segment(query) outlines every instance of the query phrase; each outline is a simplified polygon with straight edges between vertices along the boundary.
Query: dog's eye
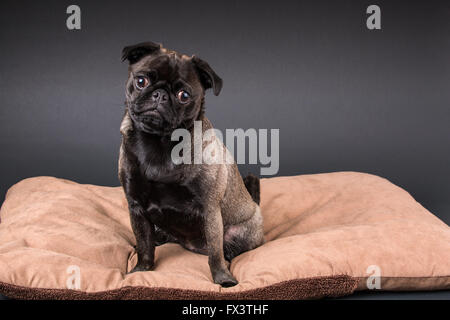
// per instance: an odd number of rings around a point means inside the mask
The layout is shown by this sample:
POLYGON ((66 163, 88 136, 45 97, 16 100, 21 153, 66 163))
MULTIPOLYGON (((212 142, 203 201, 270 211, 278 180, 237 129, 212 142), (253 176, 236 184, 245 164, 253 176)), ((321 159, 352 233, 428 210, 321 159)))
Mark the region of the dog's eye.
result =
POLYGON ((190 98, 190 94, 187 92, 183 90, 180 90, 177 94, 177 99, 178 99, 180 103, 184 104, 188 102, 190 98))
POLYGON ((143 89, 148 86, 150 81, 149 80, 147 77, 143 76, 138 76, 136 77, 135 78, 135 83, 137 88, 142 89, 143 89))

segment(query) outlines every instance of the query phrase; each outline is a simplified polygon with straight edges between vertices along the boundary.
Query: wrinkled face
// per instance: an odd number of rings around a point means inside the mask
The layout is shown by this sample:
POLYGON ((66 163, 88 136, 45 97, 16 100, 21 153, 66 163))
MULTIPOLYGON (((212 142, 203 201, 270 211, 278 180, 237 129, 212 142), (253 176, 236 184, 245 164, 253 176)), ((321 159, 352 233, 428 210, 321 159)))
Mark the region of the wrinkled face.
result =
POLYGON ((177 128, 190 128, 203 112, 204 89, 214 88, 216 94, 217 84, 222 81, 212 70, 207 63, 195 57, 188 57, 162 48, 158 45, 150 43, 154 46, 158 46, 156 50, 142 50, 142 46, 149 43, 134 46, 125 58, 130 61, 129 76, 126 85, 126 96, 128 112, 136 128, 148 133, 162 136, 169 135, 177 128))

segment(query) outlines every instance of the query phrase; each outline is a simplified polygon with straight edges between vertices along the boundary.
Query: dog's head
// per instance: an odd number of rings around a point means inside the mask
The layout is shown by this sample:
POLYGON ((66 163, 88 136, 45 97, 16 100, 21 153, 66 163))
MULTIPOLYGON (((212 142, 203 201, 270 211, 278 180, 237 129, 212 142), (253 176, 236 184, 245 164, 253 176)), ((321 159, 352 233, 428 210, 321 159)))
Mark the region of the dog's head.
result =
POLYGON ((205 90, 212 88, 215 95, 220 93, 222 86, 222 80, 213 70, 208 63, 195 56, 189 57, 164 48, 160 45, 151 42, 147 42, 123 48, 122 59, 129 62, 129 75, 126 85, 126 101, 129 114, 136 128, 145 132, 162 136, 171 134, 174 129, 181 128, 191 128, 194 122, 202 117, 205 90))

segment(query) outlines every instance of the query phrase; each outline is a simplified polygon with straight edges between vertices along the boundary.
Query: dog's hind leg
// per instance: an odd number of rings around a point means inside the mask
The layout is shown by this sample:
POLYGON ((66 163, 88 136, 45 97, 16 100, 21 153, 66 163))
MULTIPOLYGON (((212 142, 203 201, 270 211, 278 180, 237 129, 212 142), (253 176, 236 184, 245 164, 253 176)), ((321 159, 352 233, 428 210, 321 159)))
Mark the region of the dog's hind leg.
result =
POLYGON ((259 211, 259 206, 251 219, 240 224, 228 226, 226 228, 224 236, 224 256, 227 261, 231 261, 235 257, 242 253, 256 248, 264 243, 264 237, 262 225, 262 217, 259 211))

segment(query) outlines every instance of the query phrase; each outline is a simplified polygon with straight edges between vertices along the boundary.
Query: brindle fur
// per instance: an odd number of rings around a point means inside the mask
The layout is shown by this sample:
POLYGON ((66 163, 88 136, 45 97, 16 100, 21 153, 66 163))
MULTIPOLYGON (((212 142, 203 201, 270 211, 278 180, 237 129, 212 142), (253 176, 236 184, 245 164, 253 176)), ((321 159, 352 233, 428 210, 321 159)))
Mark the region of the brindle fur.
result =
MULTIPOLYGON (((127 107, 121 125, 122 143, 120 148, 119 165, 119 178, 124 189, 129 207, 131 223, 136 238, 137 264, 131 272, 152 270, 154 263, 155 246, 170 242, 178 243, 187 249, 197 253, 208 255, 208 260, 214 282, 224 286, 232 286, 238 283, 228 269, 225 260, 231 261, 235 256, 259 246, 264 242, 262 220, 259 205, 259 179, 253 176, 246 177, 244 182, 235 163, 229 164, 174 164, 171 158, 172 147, 179 142, 171 141, 170 134, 175 128, 184 128, 190 131, 193 140, 193 120, 202 121, 202 132, 212 128, 210 121, 204 115, 204 91, 211 87, 216 95, 220 92, 222 81, 203 60, 178 54, 153 43, 145 43, 134 46, 125 48, 123 54, 130 63, 127 85, 127 107), (158 106, 157 120, 130 116, 138 103, 147 108, 149 93, 158 88, 166 88, 170 95, 170 105, 158 106), (137 92, 133 85, 133 78, 135 73, 150 72, 157 73, 159 85, 151 85, 146 92, 137 92), (192 91, 192 102, 183 108, 174 101, 175 92, 169 91, 181 78, 192 91)), ((202 144, 204 149, 212 141, 216 143, 214 152, 227 152, 226 147, 214 135, 212 140, 202 144)))

